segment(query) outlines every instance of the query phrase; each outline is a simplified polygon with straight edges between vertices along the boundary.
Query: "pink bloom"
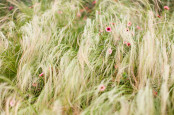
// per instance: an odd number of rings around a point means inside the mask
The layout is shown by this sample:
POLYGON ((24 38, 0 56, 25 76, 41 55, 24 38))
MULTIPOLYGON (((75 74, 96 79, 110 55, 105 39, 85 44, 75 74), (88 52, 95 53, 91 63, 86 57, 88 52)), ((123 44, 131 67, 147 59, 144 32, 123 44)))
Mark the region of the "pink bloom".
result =
POLYGON ((153 90, 154 97, 155 95, 156 97, 158 93, 157 92, 157 91, 153 90))
POLYGON ((96 3, 96 1, 93 1, 92 4, 95 5, 96 3))
POLYGON ((87 16, 84 16, 83 20, 86 20, 87 18, 87 16))
POLYGON ((42 72, 40 75, 39 73, 39 77, 43 76, 44 73, 42 72))
POLYGON ((164 6, 165 11, 166 10, 167 10, 171 9, 167 6, 164 6))
POLYGON ((127 44, 126 40, 125 42, 124 40, 123 44, 127 44))
POLYGON ((58 14, 62 14, 63 13, 60 9, 58 12, 58 14))
POLYGON ((134 37, 135 33, 134 32, 131 33, 134 37))
POLYGON ((81 13, 79 11, 77 14, 77 17, 81 17, 81 13))
POLYGON ((129 21, 127 25, 128 27, 132 25, 131 21, 130 23, 129 21))
POLYGON ((112 25, 115 25, 115 23, 112 23, 112 25))
POLYGON ((127 33, 129 30, 129 28, 126 28, 127 33))
POLYGON ((28 7, 31 8, 33 8, 33 6, 28 7))
POLYGON ((85 7, 85 10, 89 10, 89 8, 87 7, 85 7))
POLYGON ((111 27, 107 27, 106 30, 107 32, 111 32, 111 27))
POLYGON ((137 25, 137 29, 141 29, 140 26, 137 25))
POLYGON ((85 11, 85 9, 80 9, 80 11, 81 13, 85 11))
POLYGON ((13 10, 14 8, 15 7, 11 6, 9 7, 9 11, 13 10))
POLYGON ((12 108, 15 104, 15 100, 14 99, 10 101, 10 105, 12 108))
POLYGON ((161 18, 161 16, 159 15, 156 16, 159 18, 161 18))
POLYGON ((132 45, 128 42, 127 45, 128 46, 132 45))
POLYGON ((110 47, 108 50, 109 55, 110 54, 112 54, 112 49, 110 47))
POLYGON ((33 83, 32 86, 35 87, 37 86, 37 83, 33 83))
POLYGON ((117 69, 117 65, 113 66, 116 68, 114 69, 117 69))
POLYGON ((100 85, 99 88, 100 91, 103 91, 107 88, 103 85, 100 85))

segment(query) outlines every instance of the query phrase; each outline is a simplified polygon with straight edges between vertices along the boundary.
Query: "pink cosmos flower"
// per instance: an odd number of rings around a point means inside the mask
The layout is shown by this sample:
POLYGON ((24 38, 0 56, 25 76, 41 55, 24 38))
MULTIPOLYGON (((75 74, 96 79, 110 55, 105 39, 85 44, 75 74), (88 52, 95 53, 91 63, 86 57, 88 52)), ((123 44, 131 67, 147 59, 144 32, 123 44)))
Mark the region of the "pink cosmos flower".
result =
POLYGON ((93 1, 92 4, 95 5, 96 3, 96 1, 93 1))
POLYGON ((37 83, 33 83, 32 86, 35 87, 37 86, 37 83))
POLYGON ((153 90, 153 95, 156 96, 157 96, 158 92, 157 94, 157 91, 153 90))
POLYGON ((137 29, 141 30, 139 29, 141 29, 140 26, 137 25, 137 29))
POLYGON ((44 73, 42 72, 40 75, 39 73, 39 77, 43 76, 44 73))
POLYGON ((129 30, 129 28, 126 28, 127 33, 129 30))
POLYGON ((81 13, 85 11, 85 9, 80 9, 80 11, 81 13))
POLYGON ((164 6, 165 11, 166 10, 167 10, 171 9, 167 6, 164 6))
POLYGON ((10 102, 10 106, 13 107, 15 104, 15 100, 13 98, 10 102))
POLYGON ((33 8, 33 5, 29 7, 29 8, 33 8))
POLYGON ((117 65, 113 66, 116 68, 114 69, 117 69, 117 65))
POLYGON ((107 32, 111 32, 111 27, 107 27, 106 30, 107 32))
POLYGON ((14 8, 15 7, 11 6, 9 7, 9 11, 13 10, 14 8))
POLYGON ((110 47, 108 50, 109 55, 110 54, 112 54, 112 49, 110 47))
POLYGON ((84 16, 83 20, 87 20, 87 16, 84 16))
POLYGON ((87 7, 85 7, 85 10, 89 10, 89 8, 87 7))
POLYGON ((127 41, 124 41, 123 44, 127 44, 127 41))
POLYGON ((63 13, 60 9, 58 12, 58 14, 62 14, 63 13))
POLYGON ((81 17, 81 13, 79 11, 77 14, 77 17, 81 17))
POLYGON ((161 18, 161 16, 159 15, 156 16, 159 18, 161 18))
POLYGON ((99 89, 101 92, 105 90, 107 88, 103 85, 101 85, 100 84, 99 89))
POLYGON ((115 25, 115 23, 112 23, 112 25, 115 25))
POLYGON ((133 32, 130 33, 134 36, 136 34, 133 32))
POLYGON ((132 45, 128 42, 127 45, 128 46, 132 45))
POLYGON ((128 27, 132 25, 131 21, 130 23, 129 21, 127 25, 128 27))

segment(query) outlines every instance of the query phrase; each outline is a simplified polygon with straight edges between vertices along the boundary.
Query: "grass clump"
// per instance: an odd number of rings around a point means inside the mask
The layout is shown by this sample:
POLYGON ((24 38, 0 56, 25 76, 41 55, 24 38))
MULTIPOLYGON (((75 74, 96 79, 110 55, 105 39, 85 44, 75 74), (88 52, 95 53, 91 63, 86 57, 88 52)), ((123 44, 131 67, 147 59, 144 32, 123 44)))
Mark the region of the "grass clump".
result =
POLYGON ((71 114, 94 115, 118 114, 123 115, 160 115, 172 115, 174 111, 173 107, 174 103, 173 101, 174 96, 173 92, 174 80, 173 75, 174 63, 173 59, 174 55, 173 35, 174 9, 172 1, 165 1, 137 0, 133 1, 127 0, 98 0, 94 1, 90 0, 37 0, 19 1, 9 0, 0 2, 0 93, 0 108, 1 114, 58 114, 67 115, 71 114))

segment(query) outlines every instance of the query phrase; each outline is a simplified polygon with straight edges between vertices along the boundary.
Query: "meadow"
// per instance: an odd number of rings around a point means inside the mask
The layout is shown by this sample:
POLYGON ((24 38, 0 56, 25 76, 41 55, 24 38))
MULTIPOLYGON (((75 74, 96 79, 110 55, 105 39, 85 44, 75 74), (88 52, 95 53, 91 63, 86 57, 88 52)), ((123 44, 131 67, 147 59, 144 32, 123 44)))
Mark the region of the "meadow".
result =
POLYGON ((174 115, 174 22, 174 0, 0 0, 0 114, 3 115, 174 115))

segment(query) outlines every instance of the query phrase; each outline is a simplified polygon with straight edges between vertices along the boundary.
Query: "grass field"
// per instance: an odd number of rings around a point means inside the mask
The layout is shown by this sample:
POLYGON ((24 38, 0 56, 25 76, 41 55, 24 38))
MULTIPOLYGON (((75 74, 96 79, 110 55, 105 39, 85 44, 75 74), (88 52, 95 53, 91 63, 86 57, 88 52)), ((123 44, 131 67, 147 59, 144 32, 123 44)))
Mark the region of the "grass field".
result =
POLYGON ((174 115, 174 23, 174 0, 79 0, 0 0, 0 114, 5 115, 174 115))

